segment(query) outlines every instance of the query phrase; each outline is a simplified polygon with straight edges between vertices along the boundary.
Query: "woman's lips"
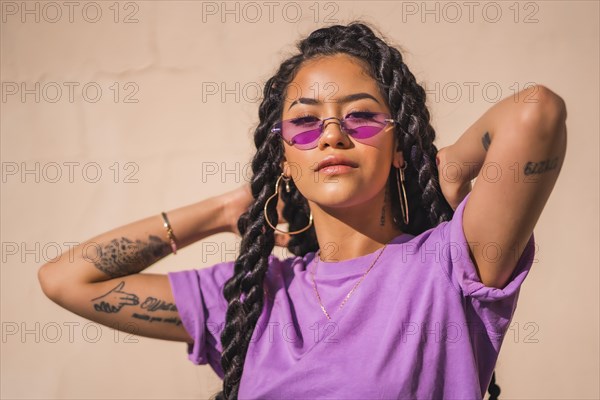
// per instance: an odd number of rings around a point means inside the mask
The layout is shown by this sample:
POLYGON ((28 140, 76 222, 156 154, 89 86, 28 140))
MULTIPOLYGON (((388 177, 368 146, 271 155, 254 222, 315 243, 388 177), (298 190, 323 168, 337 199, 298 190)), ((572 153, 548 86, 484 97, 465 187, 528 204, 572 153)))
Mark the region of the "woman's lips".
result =
POLYGON ((340 155, 330 155, 325 157, 322 161, 318 163, 316 170, 318 172, 328 167, 343 167, 341 166, 347 167, 354 168, 358 167, 358 164, 340 155))
POLYGON ((317 171, 317 173, 325 175, 336 175, 348 173, 354 170, 356 168, 351 166, 342 164, 339 164, 335 165, 329 165, 322 168, 317 171))

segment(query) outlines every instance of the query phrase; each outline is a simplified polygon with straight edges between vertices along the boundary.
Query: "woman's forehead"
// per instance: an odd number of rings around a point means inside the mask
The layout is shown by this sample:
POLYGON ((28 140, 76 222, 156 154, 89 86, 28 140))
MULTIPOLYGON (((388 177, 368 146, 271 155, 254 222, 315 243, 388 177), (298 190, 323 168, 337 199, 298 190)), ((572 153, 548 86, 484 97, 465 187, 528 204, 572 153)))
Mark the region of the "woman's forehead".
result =
POLYGON ((345 55, 333 55, 306 61, 299 69, 294 78, 286 88, 286 101, 289 105, 301 99, 314 99, 318 102, 342 102, 354 95, 366 93, 371 96, 356 96, 355 100, 372 98, 380 103, 380 97, 377 83, 369 73, 367 64, 353 57, 345 55))

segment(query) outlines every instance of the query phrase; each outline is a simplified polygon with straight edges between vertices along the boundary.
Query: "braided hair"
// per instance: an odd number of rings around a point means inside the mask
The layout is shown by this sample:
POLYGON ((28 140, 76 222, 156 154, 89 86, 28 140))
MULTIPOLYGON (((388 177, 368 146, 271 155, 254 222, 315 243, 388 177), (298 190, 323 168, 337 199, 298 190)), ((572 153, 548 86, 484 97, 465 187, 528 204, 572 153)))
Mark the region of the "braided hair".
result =
MULTIPOLYGON (((224 285, 223 294, 228 304, 225 325, 221 335, 222 352, 221 363, 224 374, 222 391, 213 396, 218 400, 237 399, 247 351, 256 325, 264 304, 264 284, 269 258, 275 246, 274 230, 266 223, 263 211, 266 201, 276 191, 275 184, 282 171, 281 163, 284 156, 284 149, 280 137, 270 129, 281 117, 287 88, 304 62, 319 57, 340 54, 350 55, 363 61, 387 102, 393 118, 397 122, 394 135, 408 165, 405 171, 407 198, 410 205, 409 225, 403 223, 395 175, 391 166, 387 184, 390 191, 393 220, 403 232, 417 235, 452 218, 453 211, 441 192, 437 167, 434 160, 438 150, 434 144, 435 132, 430 123, 430 115, 426 105, 426 94, 404 62, 401 53, 376 35, 368 25, 358 20, 345 25, 334 25, 316 30, 297 44, 298 53, 283 61, 276 73, 265 84, 262 101, 259 107, 259 123, 254 132, 255 155, 252 160, 251 190, 254 201, 238 221, 238 228, 242 237, 240 252, 235 261, 233 275, 224 285)), ((289 224, 289 231, 301 229, 306 225, 310 211, 307 201, 290 179, 290 192, 280 191, 284 203, 283 216, 289 224)), ((307 230, 291 237, 286 248, 297 257, 319 250, 314 224, 307 230)), ((276 226, 278 222, 277 200, 269 202, 267 213, 270 221, 276 226)), ((500 393, 493 376, 489 390, 500 393)))

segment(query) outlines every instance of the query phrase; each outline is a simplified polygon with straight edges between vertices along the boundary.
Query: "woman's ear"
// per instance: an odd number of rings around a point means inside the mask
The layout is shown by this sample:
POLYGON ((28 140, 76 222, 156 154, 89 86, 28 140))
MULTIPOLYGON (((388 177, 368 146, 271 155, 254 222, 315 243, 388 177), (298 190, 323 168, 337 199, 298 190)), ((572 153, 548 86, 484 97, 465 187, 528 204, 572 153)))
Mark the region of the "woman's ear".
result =
POLYGON ((284 158, 281 162, 281 168, 284 174, 284 175, 289 177, 291 174, 289 170, 289 165, 288 161, 284 158))
POLYGON ((296 183, 302 176, 302 170, 300 166, 296 162, 292 161, 288 161, 284 158, 281 163, 282 172, 287 178, 291 178, 296 183))
POLYGON ((399 168, 404 165, 404 157, 401 149, 398 148, 398 141, 397 138, 394 142, 394 148, 395 150, 393 156, 393 163, 394 167, 399 168))

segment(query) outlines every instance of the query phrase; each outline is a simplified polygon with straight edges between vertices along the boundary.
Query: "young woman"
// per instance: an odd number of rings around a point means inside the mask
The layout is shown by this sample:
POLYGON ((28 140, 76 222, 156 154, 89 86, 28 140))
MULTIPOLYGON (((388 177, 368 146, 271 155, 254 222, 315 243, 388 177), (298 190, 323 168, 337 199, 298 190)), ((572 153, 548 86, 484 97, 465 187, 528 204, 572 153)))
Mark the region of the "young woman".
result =
POLYGON ((209 363, 224 382, 218 399, 249 398, 482 399, 487 387, 494 398, 500 390, 493 382, 493 369, 517 303, 520 287, 533 263, 535 225, 557 179, 566 149, 566 108, 561 98, 543 86, 532 87, 494 105, 451 146, 438 151, 423 91, 396 48, 389 46, 366 25, 357 22, 318 29, 298 44, 299 52, 285 61, 266 83, 254 139, 257 150, 253 160, 251 185, 118 228, 89 240, 74 262, 65 256, 40 268, 39 279, 46 295, 64 308, 94 321, 144 336, 187 342, 189 359, 197 364, 209 363), (218 232, 235 232, 242 236, 241 250, 235 262, 223 262, 207 268, 159 275, 140 272, 172 252, 218 232), (271 254, 276 244, 286 247, 294 256, 282 259, 271 254), (277 225, 282 221, 289 223, 287 233, 277 225))

